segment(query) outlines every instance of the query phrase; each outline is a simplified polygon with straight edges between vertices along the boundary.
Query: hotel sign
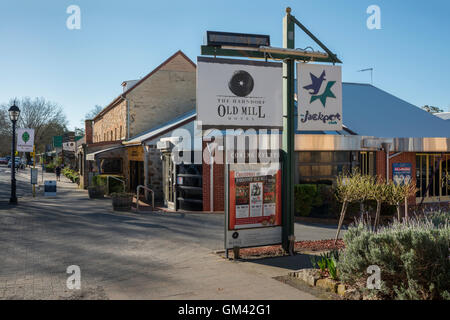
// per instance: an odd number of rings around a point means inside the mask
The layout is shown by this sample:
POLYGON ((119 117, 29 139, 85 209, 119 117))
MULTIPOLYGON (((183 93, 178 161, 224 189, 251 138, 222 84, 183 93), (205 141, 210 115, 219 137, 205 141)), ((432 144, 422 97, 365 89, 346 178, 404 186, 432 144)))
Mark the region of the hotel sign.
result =
POLYGON ((278 63, 257 61, 198 57, 197 76, 197 120, 202 122, 202 127, 227 128, 282 128, 282 64, 278 63))
POLYGON ((313 64, 297 63, 298 95, 298 130, 303 131, 329 131, 342 130, 342 84, 341 67, 337 66, 313 64))

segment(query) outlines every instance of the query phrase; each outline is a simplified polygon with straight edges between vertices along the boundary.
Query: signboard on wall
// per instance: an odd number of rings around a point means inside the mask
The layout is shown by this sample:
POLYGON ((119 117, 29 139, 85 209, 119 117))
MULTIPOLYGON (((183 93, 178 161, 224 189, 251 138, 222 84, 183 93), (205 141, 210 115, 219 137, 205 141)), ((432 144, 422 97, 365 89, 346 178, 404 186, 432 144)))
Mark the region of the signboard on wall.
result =
POLYGON ((17 151, 22 152, 33 152, 34 144, 34 129, 27 129, 21 128, 17 130, 17 151))
POLYGON ((269 128, 279 128, 283 127, 282 118, 282 63, 244 60, 198 57, 197 72, 197 120, 202 122, 203 127, 226 128, 247 127, 256 128, 260 127, 269 128))
POLYGON ((227 218, 228 224, 226 228, 226 248, 233 248, 234 246, 245 247, 268 245, 277 244, 281 243, 281 172, 279 164, 266 165, 260 164, 230 164, 228 175, 228 193, 227 218))
POLYGON ((314 64, 299 63, 297 66, 298 98, 298 130, 303 131, 337 131, 342 130, 342 82, 341 67, 337 66, 314 64))
POLYGON ((409 183, 412 179, 412 164, 410 163, 392 163, 393 180, 396 185, 401 185, 409 183))

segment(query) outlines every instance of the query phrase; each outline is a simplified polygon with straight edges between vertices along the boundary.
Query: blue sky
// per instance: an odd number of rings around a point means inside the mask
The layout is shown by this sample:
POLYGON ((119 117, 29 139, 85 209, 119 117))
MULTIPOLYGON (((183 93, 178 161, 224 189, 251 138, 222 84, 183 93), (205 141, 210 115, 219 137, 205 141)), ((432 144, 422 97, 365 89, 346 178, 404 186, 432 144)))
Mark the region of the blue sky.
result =
MULTIPOLYGON (((84 115, 96 104, 105 106, 121 92, 121 81, 141 78, 180 48, 194 61, 200 53, 200 47, 206 30, 270 34, 273 47, 282 45, 282 19, 286 6, 290 6, 294 15, 343 60, 343 82, 370 82, 370 73, 357 73, 358 69, 374 67, 374 85, 418 106, 429 104, 448 110, 450 103, 450 43, 449 39, 450 23, 450 1, 353 0, 275 1, 210 0, 170 1, 58 0, 17 0, 0 2, 0 103, 7 103, 11 97, 41 96, 58 103, 65 109, 71 127, 80 126, 84 115), (374 4, 381 8, 381 30, 370 30, 366 27, 367 7, 374 4), (67 9, 69 5, 78 5, 81 10, 81 30, 66 29, 67 9)), ((296 28, 296 47, 303 48, 313 43, 296 28)))

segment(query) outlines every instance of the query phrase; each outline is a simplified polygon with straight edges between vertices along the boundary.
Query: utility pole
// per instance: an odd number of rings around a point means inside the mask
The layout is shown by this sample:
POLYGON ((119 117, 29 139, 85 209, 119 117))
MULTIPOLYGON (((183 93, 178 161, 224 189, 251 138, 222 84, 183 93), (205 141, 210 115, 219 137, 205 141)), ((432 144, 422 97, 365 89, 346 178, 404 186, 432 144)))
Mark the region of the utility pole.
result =
MULTIPOLYGON (((282 151, 283 185, 282 192, 283 196, 282 211, 282 245, 285 251, 290 251, 290 242, 295 240, 290 236, 294 236, 294 176, 295 154, 294 150, 295 146, 294 107, 294 80, 295 60, 290 58, 283 59, 283 122, 282 145, 282 151)), ((286 14, 283 20, 283 48, 295 49, 295 25, 290 15, 291 7, 286 8, 286 14)))

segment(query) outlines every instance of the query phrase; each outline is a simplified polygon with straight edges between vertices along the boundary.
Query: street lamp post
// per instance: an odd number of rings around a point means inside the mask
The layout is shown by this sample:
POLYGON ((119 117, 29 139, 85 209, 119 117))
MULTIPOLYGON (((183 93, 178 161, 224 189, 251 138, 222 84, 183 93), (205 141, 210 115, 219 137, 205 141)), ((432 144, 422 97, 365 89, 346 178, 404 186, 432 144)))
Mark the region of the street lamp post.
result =
POLYGON ((15 169, 16 137, 16 123, 19 118, 20 114, 20 109, 14 104, 10 107, 9 112, 9 116, 12 123, 12 144, 11 167, 11 191, 10 204, 17 204, 16 188, 15 169))

